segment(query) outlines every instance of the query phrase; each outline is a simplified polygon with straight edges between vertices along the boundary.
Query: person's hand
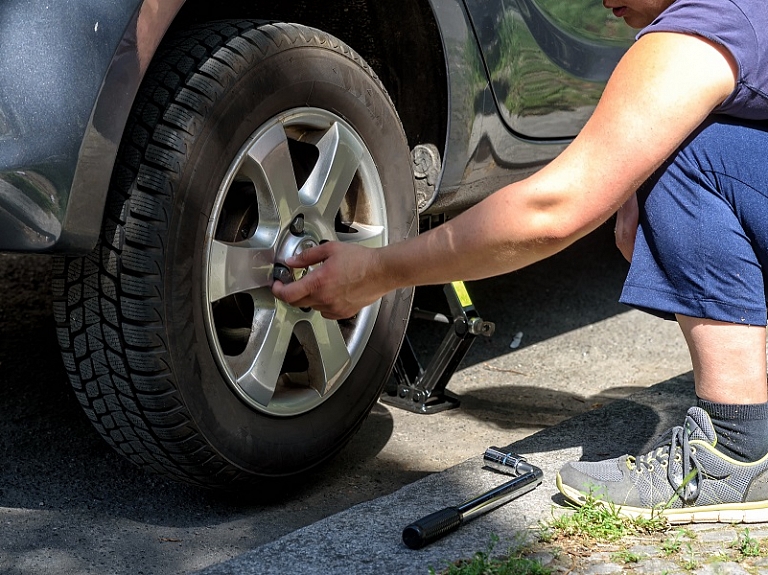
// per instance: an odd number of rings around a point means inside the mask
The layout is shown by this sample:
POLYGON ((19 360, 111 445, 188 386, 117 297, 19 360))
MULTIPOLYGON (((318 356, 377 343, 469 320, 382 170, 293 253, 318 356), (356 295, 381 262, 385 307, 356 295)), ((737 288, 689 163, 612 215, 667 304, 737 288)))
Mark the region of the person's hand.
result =
POLYGON ((312 308, 328 319, 345 319, 353 316, 361 309, 377 300, 388 291, 376 273, 379 269, 377 251, 357 245, 337 242, 326 242, 287 260, 286 264, 293 268, 309 268, 308 273, 300 280, 286 284, 276 280, 272 287, 273 294, 279 299, 295 307, 312 308))
POLYGON ((618 248, 626 259, 631 262, 639 221, 639 207, 636 194, 633 194, 618 210, 616 216, 615 241, 618 248))

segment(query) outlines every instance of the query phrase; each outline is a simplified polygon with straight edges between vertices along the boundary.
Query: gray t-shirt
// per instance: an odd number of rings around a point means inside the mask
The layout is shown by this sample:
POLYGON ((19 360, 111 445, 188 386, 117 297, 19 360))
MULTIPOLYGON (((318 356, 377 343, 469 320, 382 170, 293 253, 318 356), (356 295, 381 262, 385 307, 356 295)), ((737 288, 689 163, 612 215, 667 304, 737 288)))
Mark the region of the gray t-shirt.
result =
POLYGON ((721 45, 730 51, 738 65, 738 80, 734 92, 714 112, 744 119, 768 120, 768 0, 677 0, 654 21, 640 32, 637 37, 653 32, 677 32, 701 36, 721 45))

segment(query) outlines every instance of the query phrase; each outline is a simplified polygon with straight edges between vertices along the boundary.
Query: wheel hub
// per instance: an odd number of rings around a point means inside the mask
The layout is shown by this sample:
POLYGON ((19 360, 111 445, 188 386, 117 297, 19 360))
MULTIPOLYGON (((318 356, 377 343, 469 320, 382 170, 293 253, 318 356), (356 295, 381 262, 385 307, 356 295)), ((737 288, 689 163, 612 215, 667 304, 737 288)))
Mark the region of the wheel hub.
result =
POLYGON ((275 278, 285 283, 302 279, 310 271, 317 266, 311 266, 307 268, 291 268, 284 263, 288 257, 295 257, 307 250, 318 246, 321 243, 311 235, 307 234, 296 235, 292 233, 285 238, 278 252, 275 264, 276 269, 275 278), (282 268, 288 269, 290 275, 286 275, 282 268))

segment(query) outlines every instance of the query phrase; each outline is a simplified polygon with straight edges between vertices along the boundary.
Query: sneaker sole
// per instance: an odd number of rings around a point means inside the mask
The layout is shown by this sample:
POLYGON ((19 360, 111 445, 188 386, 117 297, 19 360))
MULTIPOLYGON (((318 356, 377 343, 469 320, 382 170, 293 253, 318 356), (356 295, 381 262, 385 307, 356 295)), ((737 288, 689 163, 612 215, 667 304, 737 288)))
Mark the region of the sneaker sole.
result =
MULTIPOLYGON (((616 510, 620 515, 631 518, 644 518, 649 519, 661 516, 666 518, 671 524, 694 523, 759 523, 768 522, 768 501, 756 501, 758 502, 736 503, 669 509, 652 509, 615 505, 616 510)), ((585 494, 562 483, 559 472, 556 478, 556 485, 561 494, 574 504, 581 507, 585 501, 585 494)), ((595 498, 596 504, 607 505, 609 504, 595 498)))

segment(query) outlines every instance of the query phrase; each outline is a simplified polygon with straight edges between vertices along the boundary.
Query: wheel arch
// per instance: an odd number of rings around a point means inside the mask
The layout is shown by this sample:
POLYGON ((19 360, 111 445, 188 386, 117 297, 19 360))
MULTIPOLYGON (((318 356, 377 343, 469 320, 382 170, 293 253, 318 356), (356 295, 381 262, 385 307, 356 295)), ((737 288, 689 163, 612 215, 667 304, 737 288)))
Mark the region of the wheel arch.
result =
POLYGON ((358 52, 374 70, 386 88, 398 111, 411 149, 420 144, 433 143, 442 154, 445 147, 448 119, 448 96, 447 65, 438 21, 430 0, 328 0, 320 3, 315 0, 287 0, 280 3, 236 0, 225 3, 213 3, 206 0, 187 0, 173 26, 184 26, 217 19, 240 18, 253 18, 286 21, 314 27, 334 35, 358 52))
POLYGON ((118 147, 122 137, 133 102, 150 61, 185 0, 142 0, 118 44, 110 62, 83 136, 62 227, 62 232, 57 244, 56 251, 88 253, 94 247, 100 231, 106 198, 118 147))

